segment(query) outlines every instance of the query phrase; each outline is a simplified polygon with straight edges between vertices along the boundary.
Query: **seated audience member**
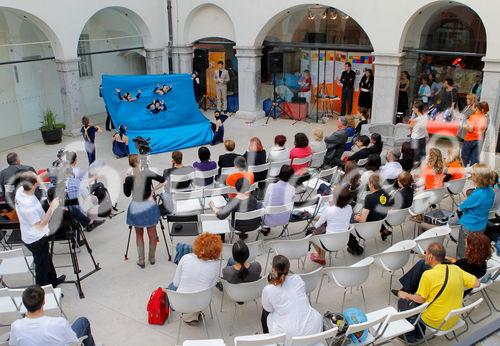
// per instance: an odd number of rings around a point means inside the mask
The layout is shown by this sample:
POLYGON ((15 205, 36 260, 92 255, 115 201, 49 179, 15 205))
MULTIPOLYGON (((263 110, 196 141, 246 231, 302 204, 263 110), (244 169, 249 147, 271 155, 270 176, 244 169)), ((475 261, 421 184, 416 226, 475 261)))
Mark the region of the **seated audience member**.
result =
POLYGON ((427 159, 425 163, 422 168, 421 172, 419 185, 423 185, 425 190, 435 189, 443 187, 444 181, 444 163, 440 149, 434 148, 430 148, 427 159))
MULTIPOLYGON (((234 161, 234 167, 238 171, 227 176, 226 181, 226 185, 231 187, 235 187, 236 182, 241 178, 245 178, 249 181, 251 186, 254 182, 254 172, 247 172, 247 163, 246 159, 242 156, 237 156, 234 161)), ((234 198, 235 194, 229 194, 229 198, 234 198)))
POLYGON ((347 157, 347 160, 356 162, 362 159, 366 159, 371 152, 371 150, 368 146, 370 143, 370 139, 367 135, 362 135, 357 137, 355 144, 358 150, 351 155, 347 157))
POLYGON ((403 167, 401 165, 397 160, 398 160, 400 156, 400 152, 397 148, 393 148, 387 152, 386 157, 386 164, 380 167, 380 171, 381 179, 390 183, 394 182, 403 171, 403 167))
MULTIPOLYGON (((264 164, 267 162, 267 155, 259 138, 257 137, 251 137, 249 144, 248 149, 243 156, 246 160, 249 166, 256 166, 264 164)), ((267 171, 258 172, 254 173, 254 180, 257 182, 265 180, 267 177, 267 171)))
MULTIPOLYGON (((278 177, 280 179, 275 183, 270 183, 266 190, 263 203, 264 207, 273 206, 283 206, 293 202, 295 194, 295 187, 289 183, 290 180, 294 173, 293 168, 289 165, 285 165, 281 167, 278 177)), ((269 234, 270 228, 288 224, 291 212, 282 212, 284 213, 269 215, 265 215, 263 221, 264 226, 262 233, 265 235, 269 234)))
POLYGON ((324 165, 330 167, 334 167, 343 166, 341 159, 344 149, 346 143, 348 139, 347 124, 347 119, 344 117, 338 117, 336 120, 337 131, 336 131, 331 135, 325 138, 324 140, 326 144, 327 152, 324 161, 324 165))
POLYGON ((347 142, 345 143, 344 150, 345 152, 351 151, 354 141, 356 134, 355 125, 355 121, 354 116, 350 115, 346 115, 347 125, 347 129, 346 127, 348 138, 347 142))
POLYGON ((269 284, 263 289, 262 296, 262 301, 263 311, 261 320, 264 333, 277 334, 286 333, 286 346, 290 343, 291 338, 295 336, 302 336, 320 333, 323 329, 322 315, 311 306, 305 290, 305 283, 299 275, 295 274, 289 274, 290 264, 289 260, 285 256, 277 255, 273 258, 271 272, 268 277, 269 284))
POLYGON ((35 195, 35 191, 39 184, 36 176, 32 171, 21 173, 20 180, 20 185, 15 194, 15 208, 19 221, 21 233, 21 239, 24 245, 32 252, 35 269, 35 280, 36 284, 42 286, 51 284, 54 288, 65 281, 65 275, 58 277, 55 270, 49 250, 49 243, 48 239, 49 229, 48 224, 59 205, 59 198, 54 198, 50 203, 47 212, 44 211, 40 202, 35 195))
POLYGON ((312 152, 309 145, 309 141, 307 137, 304 133, 299 132, 295 136, 295 140, 294 147, 290 151, 290 159, 292 160, 291 165, 296 175, 301 176, 306 170, 310 163, 298 164, 294 164, 293 160, 304 158, 310 156, 312 152))
MULTIPOLYGON (((349 204, 351 200, 351 193, 347 187, 341 187, 335 192, 339 195, 334 196, 334 202, 330 204, 327 208, 322 211, 320 217, 314 226, 315 228, 312 233, 315 235, 324 234, 328 234, 346 231, 349 229, 353 211, 351 205, 349 204)), ((312 253, 310 256, 312 261, 322 265, 326 265, 325 256, 325 251, 319 246, 312 242, 312 244, 318 254, 312 253)))
MULTIPOLYGON (((207 147, 203 146, 198 149, 198 156, 200 161, 193 163, 194 169, 198 171, 209 171, 217 168, 217 165, 215 161, 210 160, 211 155, 210 151, 207 147)), ((195 186, 207 186, 213 183, 213 178, 202 178, 200 179, 195 179, 195 186)))
POLYGON ((377 154, 370 154, 367 159, 365 166, 364 165, 365 170, 362 174, 360 180, 361 185, 363 186, 367 186, 369 177, 375 173, 379 173, 379 170, 381 166, 381 159, 379 155, 377 154))
POLYGON ((35 169, 30 166, 22 165, 19 157, 17 153, 12 152, 7 155, 6 159, 9 166, 1 171, 0 172, 0 200, 12 201, 14 196, 17 189, 17 185, 19 182, 19 177, 21 173, 30 171, 36 173, 35 169), (12 194, 6 198, 6 191, 12 194))
POLYGON ((458 259, 463 258, 465 251, 465 239, 468 234, 476 232, 484 232, 487 225, 489 213, 493 206, 495 198, 495 192, 491 186, 492 174, 490 168, 484 164, 478 163, 473 167, 472 178, 475 188, 470 195, 457 207, 461 215, 458 223, 461 225, 459 236, 456 256, 458 259))
MULTIPOLYGON (((192 248, 193 252, 182 256, 178 264, 173 281, 169 288, 182 293, 191 293, 207 289, 214 286, 219 279, 220 263, 219 261, 222 250, 222 242, 220 236, 213 234, 204 232, 195 238, 192 248)), ((183 314, 183 320, 188 323, 197 323, 199 318, 199 313, 183 314)))
POLYGON ((377 133, 372 133, 370 139, 371 141, 369 146, 370 154, 375 154, 380 155, 383 149, 383 144, 381 135, 377 133))
POLYGON ((367 124, 368 114, 368 110, 365 108, 360 108, 359 111, 359 116, 360 120, 357 125, 355 129, 356 133, 359 134, 361 133, 362 126, 366 124, 367 124))
POLYGON ((311 151, 314 155, 314 153, 322 152, 326 150, 326 144, 324 141, 324 136, 323 129, 319 127, 315 128, 312 132, 312 136, 313 140, 309 142, 309 146, 311 147, 311 151))
POLYGON ((126 128, 122 125, 120 125, 118 131, 116 131, 112 138, 112 150, 114 154, 117 158, 121 158, 129 156, 128 136, 126 136, 126 128))
POLYGON ((56 317, 46 316, 44 312, 45 298, 45 291, 38 285, 33 285, 28 287, 23 291, 22 298, 22 302, 27 311, 24 318, 14 321, 11 326, 9 345, 16 346, 36 346, 59 345, 67 345, 77 343, 80 337, 87 336, 83 343, 86 346, 94 346, 95 344, 91 331, 90 324, 87 318, 83 317, 78 318, 71 326, 64 317, 56 317))
POLYGON ((261 276, 261 271, 262 269, 260 263, 256 261, 248 262, 248 259, 250 255, 248 246, 241 239, 233 244, 232 249, 232 259, 234 264, 226 266, 222 271, 222 278, 232 284, 252 282, 259 280, 261 276))
POLYGON ((226 150, 227 151, 223 154, 219 156, 218 163, 219 170, 218 172, 219 176, 221 174, 221 170, 222 168, 226 168, 233 167, 235 159, 239 156, 238 154, 234 153, 235 146, 235 142, 233 140, 229 139, 228 140, 224 140, 224 146, 226 150))
POLYGON ((190 174, 195 171, 192 167, 188 166, 184 166, 182 162, 183 158, 183 153, 180 151, 174 151, 171 156, 172 160, 172 167, 164 170, 163 173, 163 177, 166 183, 166 190, 174 189, 179 190, 185 190, 191 188, 191 180, 181 182, 171 183, 169 178, 174 175, 177 176, 185 176, 190 174))
MULTIPOLYGON (((267 158, 268 162, 280 162, 289 160, 290 154, 290 150, 285 147, 285 142, 286 144, 287 138, 283 135, 277 135, 274 139, 274 144, 270 150, 267 158)), ((274 168, 270 170, 270 175, 274 177, 278 175, 279 171, 279 168, 274 168)))
MULTIPOLYGON (((463 307, 463 293, 465 289, 474 288, 479 287, 480 283, 476 277, 466 272, 457 266, 444 264, 446 253, 444 246, 439 243, 431 243, 426 250, 425 263, 432 268, 424 271, 421 276, 416 293, 412 294, 401 290, 398 291, 398 297, 416 302, 418 304, 422 304, 426 302, 433 303, 424 310, 418 323, 420 328, 416 328, 416 331, 420 329, 425 333, 426 326, 436 329, 440 327, 444 319, 451 310, 457 309, 463 307), (445 284, 447 286, 437 298, 438 293, 445 284), (446 282, 445 277, 449 277, 446 282)), ((414 331, 405 335, 408 342, 412 343, 423 336, 419 333, 414 331)), ((448 321, 442 328, 442 330, 447 330, 454 326, 460 316, 456 316, 448 321)))
POLYGON ((237 192, 236 196, 229 201, 223 208, 216 208, 212 200, 209 202, 209 206, 219 219, 225 219, 231 215, 233 224, 231 225, 239 234, 240 239, 244 239, 248 238, 247 232, 258 230, 261 224, 261 219, 260 217, 248 220, 234 220, 234 212, 247 212, 256 210, 261 208, 261 204, 254 196, 249 193, 250 183, 248 179, 244 178, 241 178, 236 181, 235 187, 237 192))
POLYGON ((445 163, 446 165, 445 172, 450 180, 461 179, 465 177, 465 169, 462 162, 460 155, 460 150, 451 148, 448 151, 448 155, 445 163))
POLYGON ((395 192, 390 198, 388 205, 396 209, 405 209, 411 207, 413 200, 414 195, 413 184, 413 176, 408 172, 401 172, 397 179, 398 188, 395 192))
POLYGON ((401 157, 398 161, 402 167, 404 171, 409 172, 413 169, 414 163, 414 150, 411 145, 411 142, 405 142, 402 144, 401 153, 401 157))
MULTIPOLYGON (((360 214, 356 214, 354 217, 355 222, 362 223, 383 220, 387 215, 387 209, 389 198, 387 193, 382 189, 379 174, 372 174, 368 181, 368 185, 370 193, 365 196, 363 208, 360 214)), ((360 255, 363 253, 363 249, 359 244, 356 238, 351 233, 348 245, 348 252, 354 255, 360 255)), ((380 235, 387 237, 388 234, 382 234, 380 235)))

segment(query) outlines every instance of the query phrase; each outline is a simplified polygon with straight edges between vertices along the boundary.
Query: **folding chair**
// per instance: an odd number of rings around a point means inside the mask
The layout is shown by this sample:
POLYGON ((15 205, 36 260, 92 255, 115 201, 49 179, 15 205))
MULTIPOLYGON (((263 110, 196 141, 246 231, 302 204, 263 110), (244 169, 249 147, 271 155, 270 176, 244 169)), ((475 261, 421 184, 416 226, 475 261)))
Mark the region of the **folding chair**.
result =
POLYGON ((9 287, 4 280, 4 276, 11 275, 30 273, 34 284, 35 274, 33 260, 33 256, 28 256, 24 254, 23 248, 15 248, 17 249, 4 251, 0 252, 0 280, 1 284, 5 287, 9 287))
POLYGON ((286 165, 290 165, 291 161, 292 160, 283 160, 285 161, 280 161, 270 162, 270 166, 269 171, 267 182, 271 183, 276 181, 282 166, 286 165))
MULTIPOLYGON (((233 240, 234 234, 238 234, 242 233, 240 232, 234 228, 237 221, 246 221, 258 218, 262 218, 265 214, 265 210, 266 209, 263 208, 252 211, 246 212, 235 212, 231 224, 231 229, 232 229, 230 242, 234 241, 233 240)), ((256 231, 258 232, 257 236, 257 240, 259 238, 261 227, 262 221, 261 221, 258 227, 251 231, 256 231)), ((249 232, 244 232, 247 233, 249 232)))
POLYGON ((176 174, 170 174, 168 178, 168 191, 172 192, 177 191, 187 191, 191 190, 191 186, 194 178, 195 177, 195 173, 194 171, 192 172, 184 175, 176 174), (178 189, 177 187, 179 183, 185 183, 187 182, 191 182, 190 187, 186 188, 178 189))
POLYGON ((320 169, 323 164, 325 155, 326 155, 327 150, 323 150, 325 151, 322 151, 315 153, 312 154, 310 163, 309 167, 315 169, 320 169))
POLYGON ((310 226, 314 219, 318 214, 323 205, 329 201, 333 197, 329 195, 330 196, 321 196, 306 200, 302 201, 298 201, 294 202, 294 207, 291 214, 296 213, 307 212, 308 216, 303 219, 294 219, 292 215, 289 223, 294 223, 306 221, 306 224, 303 229, 299 232, 291 235, 301 234, 310 226))
POLYGON ((221 172, 219 176, 218 181, 220 185, 225 185, 227 177, 230 175, 239 171, 237 168, 233 167, 222 167, 221 170, 221 172))
POLYGON ((212 178, 213 182, 209 185, 208 186, 214 186, 214 185, 216 181, 215 179, 218 174, 218 168, 217 168, 207 171, 200 171, 196 170, 194 173, 194 177, 193 184, 196 188, 201 189, 205 188, 207 185, 198 185, 197 182, 203 180, 212 178))
POLYGON ((215 214, 200 214, 198 216, 199 224, 201 232, 200 233, 206 232, 214 234, 222 234, 231 233, 231 230, 228 219, 224 219, 222 220, 218 218, 215 214))
POLYGON ((173 245, 173 238, 179 236, 191 236, 195 237, 199 234, 198 225, 199 223, 197 214, 185 215, 176 215, 172 214, 166 216, 167 226, 169 234, 172 243, 173 245), (172 226, 169 224, 172 223, 172 226))
POLYGON ((227 203, 226 199, 223 197, 229 193, 230 189, 227 185, 222 187, 208 188, 203 189, 203 209, 209 209, 209 204, 211 200, 216 208, 220 208, 224 207, 227 203))
POLYGON ((263 220, 264 226, 271 227, 282 227, 282 230, 279 236, 280 237, 286 234, 287 237, 289 237, 288 226, 290 218, 291 213, 293 209, 294 203, 292 202, 285 205, 275 206, 271 206, 265 207, 265 214, 263 220), (283 215, 284 217, 286 213, 286 223, 279 225, 267 226, 265 223, 267 217, 274 216, 278 216, 283 215))
POLYGON ((331 186, 331 180, 335 175, 337 173, 338 167, 333 167, 335 168, 331 168, 319 171, 319 173, 318 174, 314 174, 314 176, 310 179, 302 184, 307 190, 310 190, 309 194, 305 197, 306 199, 310 197, 318 188, 321 184, 325 184, 329 186, 331 186), (325 180, 328 176, 330 178, 329 180, 325 180))
POLYGON ((174 205, 174 214, 187 214, 203 210, 203 189, 196 189, 198 190, 186 191, 172 191, 172 197, 174 205))
POLYGON ((264 346, 277 345, 282 346, 285 344, 286 336, 285 332, 284 333, 272 335, 270 334, 259 334, 244 336, 238 336, 234 338, 234 346, 264 346))
MULTIPOLYGON (((62 301, 61 303, 62 293, 61 288, 55 288, 51 285, 47 285, 42 287, 45 293, 44 311, 59 310, 60 314, 67 319, 66 315, 62 308, 62 301)), ((27 311, 23 304, 22 299, 22 295, 25 289, 9 289, 9 294, 15 303, 19 310, 19 314, 26 314, 27 311)))
POLYGON ((362 345, 373 344, 376 339, 380 334, 380 330, 382 326, 382 322, 387 318, 387 314, 370 321, 354 324, 349 325, 348 327, 341 345, 346 345, 350 335, 359 332, 369 329, 376 325, 380 326, 376 330, 374 334, 368 332, 367 338, 362 345))

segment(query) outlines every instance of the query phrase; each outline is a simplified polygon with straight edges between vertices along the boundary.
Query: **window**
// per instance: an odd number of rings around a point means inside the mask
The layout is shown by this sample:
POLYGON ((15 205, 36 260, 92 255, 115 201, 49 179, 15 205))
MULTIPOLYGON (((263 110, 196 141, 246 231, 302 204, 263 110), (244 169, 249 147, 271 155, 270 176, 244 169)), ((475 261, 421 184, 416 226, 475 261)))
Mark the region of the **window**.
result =
POLYGON ((94 76, 93 75, 92 62, 90 53, 90 49, 89 34, 81 34, 79 40, 78 44, 77 53, 80 58, 79 65, 79 74, 80 78, 85 78, 94 76))

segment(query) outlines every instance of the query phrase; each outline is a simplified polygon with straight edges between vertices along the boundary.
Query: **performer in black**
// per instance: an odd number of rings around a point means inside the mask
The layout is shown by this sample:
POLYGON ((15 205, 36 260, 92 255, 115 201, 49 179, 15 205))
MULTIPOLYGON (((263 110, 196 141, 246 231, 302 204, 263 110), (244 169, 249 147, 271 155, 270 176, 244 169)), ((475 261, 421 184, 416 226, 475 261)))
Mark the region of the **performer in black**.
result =
POLYGON ((141 91, 139 88, 136 95, 134 99, 134 96, 133 98, 130 92, 126 92, 122 97, 121 92, 121 90, 117 88, 118 89, 115 89, 118 95, 118 98, 123 101, 131 102, 135 101, 139 99, 141 95, 141 91))
MULTIPOLYGON (((111 129, 115 129, 115 127, 108 110, 106 105, 105 104, 105 108, 107 115, 105 122, 105 125, 106 131, 111 131, 111 129)), ((102 93, 102 85, 99 85, 99 97, 103 98, 102 93)))
POLYGON ((173 89, 173 87, 171 86, 164 85, 160 86, 159 83, 155 89, 154 88, 154 93, 158 94, 159 95, 165 95, 173 89))
POLYGON ((356 76, 356 72, 352 71, 350 62, 345 62, 345 70, 342 74, 340 79, 340 83, 342 87, 341 113, 341 116, 345 115, 347 109, 347 113, 350 114, 352 113, 352 104, 354 88, 354 84, 356 76))
POLYGON ((366 69, 364 74, 359 84, 359 89, 360 91, 358 101, 358 107, 363 108, 369 111, 372 106, 372 91, 374 79, 373 75, 373 71, 370 69, 366 69))

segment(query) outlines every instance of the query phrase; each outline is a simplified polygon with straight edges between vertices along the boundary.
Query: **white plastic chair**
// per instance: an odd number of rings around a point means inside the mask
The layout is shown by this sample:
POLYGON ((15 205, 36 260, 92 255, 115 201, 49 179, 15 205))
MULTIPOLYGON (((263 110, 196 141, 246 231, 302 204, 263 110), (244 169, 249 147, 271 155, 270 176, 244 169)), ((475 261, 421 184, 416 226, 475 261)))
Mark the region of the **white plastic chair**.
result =
MULTIPOLYGON (((261 208, 259 209, 247 212, 235 212, 234 215, 232 222, 231 243, 232 241, 235 233, 239 235, 240 232, 234 229, 234 226, 237 221, 245 221, 254 219, 259 218, 263 219, 262 218, 265 214, 265 208, 261 208)), ((254 230, 251 231, 260 231, 261 227, 261 222, 259 226, 254 230)), ((256 236, 258 237, 260 233, 256 236)), ((248 233, 250 232, 245 232, 248 233)))
POLYGON ((312 154, 311 159, 310 165, 308 165, 312 168, 318 169, 319 168, 323 165, 325 155, 326 155, 327 150, 325 150, 323 151, 317 152, 312 154))
MULTIPOLYGON (((262 251, 262 243, 261 239, 256 241, 252 242, 245 243, 249 249, 249 255, 248 262, 252 262, 256 260, 256 257, 260 255, 262 251)), ((223 243, 223 246, 221 255, 222 259, 227 261, 228 260, 233 257, 232 256, 232 250, 233 244, 223 243)))
POLYGON ((485 275, 479 280, 482 281, 486 278, 490 278, 485 283, 481 282, 479 287, 472 290, 468 295, 469 296, 464 297, 464 301, 466 301, 478 293, 482 295, 486 304, 488 309, 488 313, 486 315, 479 319, 474 320, 471 315, 469 318, 473 324, 477 324, 481 322, 487 318, 492 315, 494 306, 492 302, 491 296, 488 294, 487 289, 488 288, 495 283, 492 279, 500 270, 500 265, 496 265, 491 267, 487 268, 485 275))
POLYGON ((332 253, 336 253, 341 250, 344 254, 344 250, 347 246, 352 229, 352 228, 342 232, 337 232, 325 234, 316 235, 312 236, 311 241, 318 246, 328 253, 329 259, 329 266, 333 265, 332 264, 332 253))
POLYGON ((305 266, 305 262, 307 255, 309 251, 309 245, 311 234, 301 239, 283 240, 273 240, 268 242, 263 245, 267 251, 267 255, 266 264, 264 270, 266 269, 270 259, 271 252, 273 252, 277 255, 283 255, 290 260, 297 259, 300 267, 300 259, 304 258, 302 264, 302 268, 306 267, 305 266))
POLYGON ((444 183, 443 187, 433 189, 425 190, 425 192, 428 192, 433 195, 429 197, 429 202, 430 205, 434 205, 434 204, 439 206, 441 202, 447 193, 449 184, 448 183, 444 183))
POLYGON ((382 326, 382 322, 387 318, 387 314, 379 317, 372 320, 369 320, 366 322, 354 324, 349 325, 347 329, 343 340, 341 345, 345 345, 350 339, 350 335, 359 332, 369 329, 377 325, 379 325, 374 334, 368 332, 366 340, 364 341, 362 345, 365 345, 373 343, 380 332, 382 326))
POLYGON ((291 163, 293 165, 299 165, 308 164, 308 167, 310 163, 312 158, 312 155, 310 155, 303 158, 294 158, 291 163))
POLYGON ((332 277, 336 285, 344 289, 341 311, 344 311, 344 305, 347 288, 356 287, 360 287, 366 311, 366 301, 362 285, 366 282, 369 276, 370 268, 374 261, 374 257, 368 257, 350 266, 334 267, 327 267, 323 268, 323 274, 320 283, 316 299, 317 304, 323 282, 324 275, 328 275, 332 277))
POLYGON ((222 234, 231 233, 231 231, 228 218, 222 220, 218 218, 215 214, 199 214, 198 218, 200 225, 200 233, 206 232, 214 234, 222 234))
MULTIPOLYGON (((353 223, 354 229, 353 235, 360 237, 364 244, 369 240, 374 239, 375 241, 377 237, 380 237, 380 233, 382 225, 385 221, 385 219, 381 220, 361 223, 353 223)), ((376 240, 375 242, 376 246, 377 244, 376 240)))
MULTIPOLYGON (((19 306, 17 306, 15 302, 11 297, 8 288, 0 288, 0 316, 2 316, 2 320, 7 320, 7 316, 12 320, 15 315, 16 320, 19 316, 19 306), (3 318, 5 316, 6 318, 3 318)), ((5 325, 0 323, 0 326, 7 326, 5 325)))
MULTIPOLYGON (((45 293, 44 311, 59 310, 60 314, 67 319, 66 315, 62 308, 62 304, 61 300, 62 296, 62 292, 60 287, 55 288, 51 285, 41 286, 45 293)), ((22 299, 22 295, 25 289, 23 288, 21 289, 9 289, 9 294, 19 309, 19 314, 26 314, 27 311, 23 304, 22 299)))
POLYGON ((459 197, 458 198, 458 202, 460 202, 460 195, 463 191, 467 180, 467 178, 463 178, 459 179, 451 180, 448 183, 447 190, 452 201, 452 211, 454 210, 456 205, 458 205, 458 204, 455 200, 455 196, 459 197))
POLYGON ((267 284, 267 275, 263 275, 259 280, 253 282, 234 284, 232 284, 221 278, 223 289, 223 294, 221 300, 221 313, 225 294, 234 302, 234 310, 233 315, 231 320, 232 322, 230 326, 230 335, 232 335, 232 329, 235 319, 236 321, 237 307, 239 302, 247 302, 254 301, 257 309, 257 319, 260 319, 261 312, 259 309, 257 301, 261 296, 264 288, 267 284))
POLYGON ((388 299, 388 304, 390 304, 391 294, 393 275, 396 270, 402 270, 404 274, 404 266, 408 263, 410 256, 411 250, 416 246, 416 242, 412 240, 404 240, 399 242, 387 249, 381 253, 373 255, 372 256, 375 260, 375 264, 381 267, 383 271, 388 271, 390 275, 388 299))
POLYGON ((190 182, 192 183, 195 176, 195 172, 194 171, 192 172, 184 175, 178 174, 170 174, 168 178, 168 188, 170 192, 177 191, 185 191, 190 190, 190 187, 183 189, 179 189, 175 187, 180 183, 190 182))
POLYGON ((284 235, 289 236, 288 227, 290 216, 293 209, 294 203, 292 202, 290 203, 285 205, 273 206, 269 206, 265 207, 265 214, 263 219, 264 223, 264 227, 265 225, 266 227, 265 222, 266 217, 274 215, 281 215, 287 213, 289 217, 286 217, 286 223, 285 223, 281 225, 272 226, 275 227, 282 227, 282 230, 279 236, 280 237, 284 235))
MULTIPOLYGON (((390 306, 366 314, 368 321, 372 321, 384 316, 388 316, 382 325, 377 337, 376 344, 385 344, 398 337, 414 330, 416 324, 419 320, 421 315, 428 305, 428 303, 424 303, 414 308, 406 311, 398 312, 394 307, 390 306), (412 324, 406 319, 417 315, 417 317, 412 324)), ((378 324, 371 327, 376 330, 380 329, 378 324)))
POLYGON ((208 339, 209 337, 208 331, 203 311, 209 308, 212 316, 215 315, 221 332, 221 336, 223 336, 222 326, 216 312, 212 311, 211 303, 212 299, 212 293, 213 287, 206 288, 208 289, 195 292, 187 293, 183 293, 171 290, 167 290, 167 294, 171 308, 180 314, 179 319, 179 324, 176 341, 178 345, 183 322, 182 324, 182 318, 183 314, 188 314, 200 312, 207 337, 208 339))
POLYGON ((302 184, 306 189, 310 190, 310 192, 305 198, 307 199, 311 194, 315 193, 318 188, 321 184, 325 184, 329 186, 331 185, 331 180, 325 180, 325 178, 330 177, 330 179, 333 178, 339 168, 335 167, 319 171, 319 173, 313 175, 313 177, 302 184))
POLYGON ((191 213, 199 211, 203 209, 203 189, 196 189, 198 190, 186 191, 172 191, 172 197, 174 204, 174 214, 184 214, 191 213))
POLYGON ((3 286, 8 287, 4 280, 4 276, 11 275, 15 275, 19 274, 30 273, 34 282, 33 258, 33 256, 26 256, 22 248, 17 248, 12 250, 2 251, 0 253, 0 280, 3 286))
POLYGON ((272 335, 270 334, 260 334, 244 336, 238 336, 234 338, 234 346, 257 346, 284 345, 286 340, 286 336, 285 332, 284 333, 272 335))
POLYGON ((227 345, 225 344, 223 339, 210 339, 206 340, 185 340, 182 345, 183 346, 223 346, 227 345))
POLYGON ((265 164, 255 165, 250 165, 247 167, 247 171, 255 173, 266 172, 268 172, 270 168, 270 163, 263 163, 265 164))
POLYGON ((322 275, 322 267, 317 268, 311 272, 307 273, 298 274, 302 279, 304 281, 305 285, 306 294, 310 297, 311 292, 315 290, 319 283, 321 279, 322 275))
POLYGON ((290 346, 305 346, 316 345, 320 343, 324 345, 328 345, 327 340, 336 336, 339 328, 335 327, 325 331, 315 334, 304 336, 300 336, 292 337, 290 341, 290 346))
POLYGON ((450 227, 447 223, 446 225, 432 228, 424 232, 414 239, 416 245, 414 249, 418 254, 423 255, 425 254, 425 251, 430 244, 437 242, 443 244, 445 238, 451 231, 450 227))
MULTIPOLYGON (((393 209, 389 210, 385 220, 385 223, 392 231, 394 234, 394 227, 395 227, 399 226, 401 230, 402 238, 404 241, 404 236, 403 225, 406 221, 406 220, 409 215, 409 208, 404 208, 406 209, 393 209)), ((393 233, 391 236, 391 245, 393 241, 393 233)))
POLYGON ((290 165, 291 161, 289 158, 288 160, 280 161, 270 162, 270 166, 268 176, 268 182, 273 182, 275 181, 277 176, 278 176, 282 166, 286 165, 290 165))
POLYGON ((410 215, 413 217, 414 225, 414 234, 413 236, 415 239, 417 227, 417 220, 414 218, 418 215, 424 214, 426 212, 430 205, 430 200, 433 195, 432 193, 425 191, 414 196, 413 202, 412 205, 409 210, 410 215))

